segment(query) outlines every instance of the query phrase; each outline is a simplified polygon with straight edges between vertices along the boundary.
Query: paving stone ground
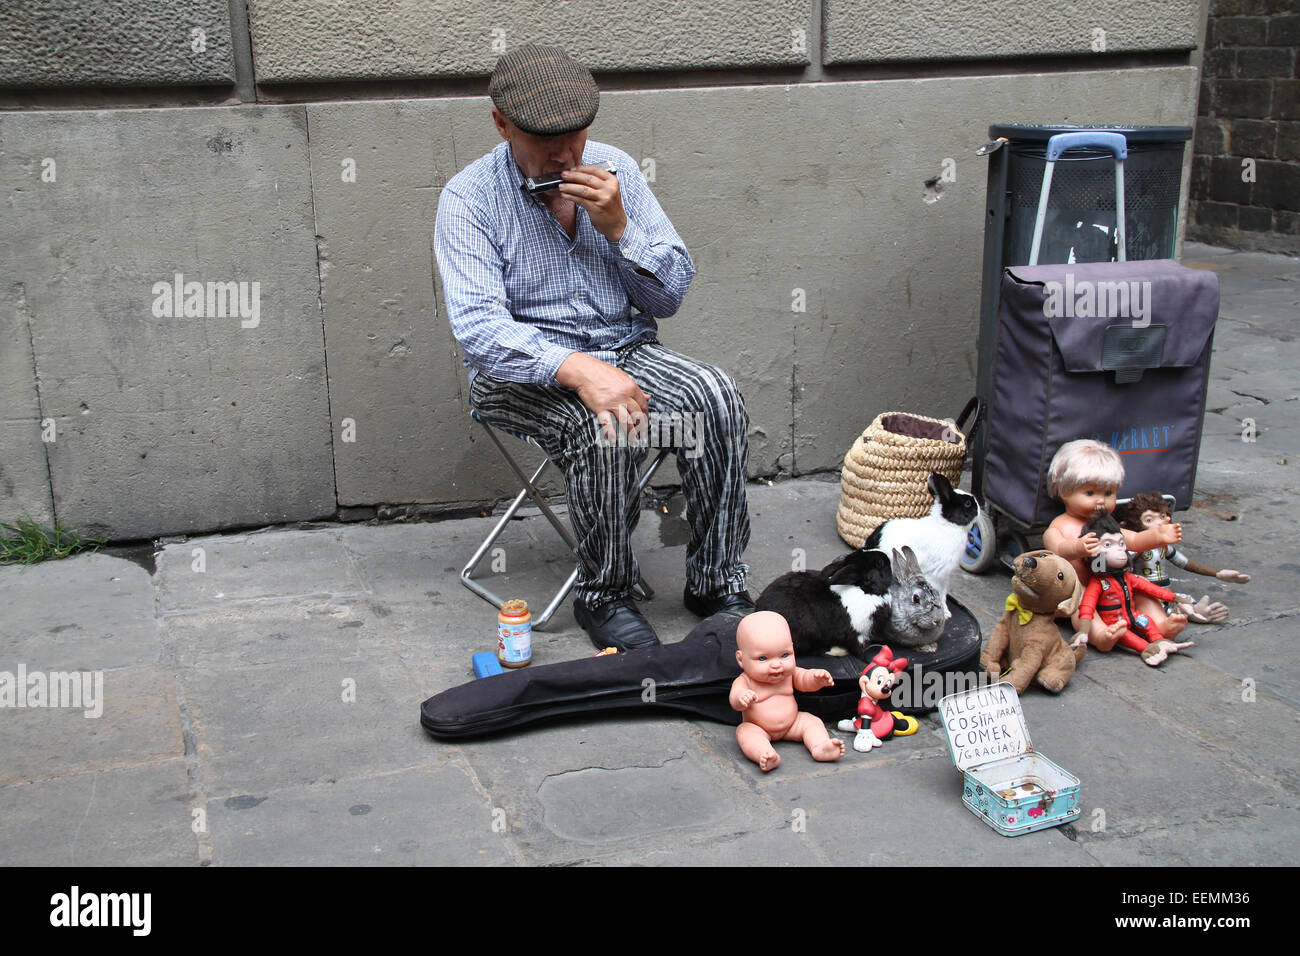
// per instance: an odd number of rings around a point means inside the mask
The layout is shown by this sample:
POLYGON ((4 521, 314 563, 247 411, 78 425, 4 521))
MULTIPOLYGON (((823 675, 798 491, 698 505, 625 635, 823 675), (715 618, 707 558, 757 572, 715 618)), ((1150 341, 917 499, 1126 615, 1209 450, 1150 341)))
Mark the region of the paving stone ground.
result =
MULTIPOLYGON (((919 734, 831 764, 815 763, 799 745, 784 746, 782 767, 766 776, 739 754, 731 727, 679 718, 582 719, 462 744, 435 742, 417 724, 421 700, 472 678, 470 656, 493 645, 495 612, 457 583, 457 571, 486 531, 487 519, 387 525, 319 525, 157 542, 153 555, 96 554, 24 569, 0 567, 0 670, 102 672, 102 716, 85 717, 85 707, 0 709, 0 863, 45 865, 502 864, 855 864, 1280 865, 1294 863, 1300 830, 1300 670, 1293 655, 1300 621, 1300 527, 1295 512, 1300 479, 1300 263, 1293 259, 1189 245, 1185 260, 1219 272, 1223 290, 1195 502, 1182 516, 1191 555, 1253 574, 1244 587, 1186 575, 1177 583, 1230 604, 1226 625, 1190 628, 1197 646, 1155 671, 1127 653, 1090 653, 1062 696, 1028 690, 1022 703, 1036 748, 1082 779, 1082 815, 1075 824, 1010 840, 993 833, 961 805, 961 784, 935 716, 924 718, 919 734), (882 813, 893 823, 893 838, 878 838, 882 813)), ((833 526, 839 481, 834 475, 751 486, 753 590, 789 569, 795 548, 817 567, 844 551, 833 526)), ((659 590, 646 612, 665 641, 681 638, 697 621, 680 606, 685 525, 679 496, 644 514, 636 539, 645 575, 659 590)), ((535 595, 568 572, 566 555, 540 517, 516 521, 503 545, 508 571, 499 591, 535 595)), ((1000 613, 1008 579, 996 573, 958 577, 952 589, 988 632, 1000 613)), ((534 642, 537 665, 587 655, 592 650, 566 606, 534 642)))

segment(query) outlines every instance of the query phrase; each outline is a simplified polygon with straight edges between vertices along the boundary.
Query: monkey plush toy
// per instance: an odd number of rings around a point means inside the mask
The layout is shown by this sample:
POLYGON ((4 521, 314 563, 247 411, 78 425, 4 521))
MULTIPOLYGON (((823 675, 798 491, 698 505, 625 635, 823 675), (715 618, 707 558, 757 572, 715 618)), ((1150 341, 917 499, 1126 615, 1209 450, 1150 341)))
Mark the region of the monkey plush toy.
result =
POLYGON ((1090 621, 1088 643, 1101 651, 1110 651, 1117 643, 1138 653, 1149 666, 1158 666, 1171 654, 1190 646, 1192 642, 1179 643, 1165 637, 1153 620, 1134 606, 1135 595, 1144 594, 1162 601, 1192 602, 1191 598, 1156 585, 1129 571, 1129 557, 1123 533, 1117 521, 1110 514, 1101 514, 1084 525, 1081 534, 1096 534, 1101 552, 1093 559, 1092 578, 1084 592, 1078 613, 1082 621, 1090 621))

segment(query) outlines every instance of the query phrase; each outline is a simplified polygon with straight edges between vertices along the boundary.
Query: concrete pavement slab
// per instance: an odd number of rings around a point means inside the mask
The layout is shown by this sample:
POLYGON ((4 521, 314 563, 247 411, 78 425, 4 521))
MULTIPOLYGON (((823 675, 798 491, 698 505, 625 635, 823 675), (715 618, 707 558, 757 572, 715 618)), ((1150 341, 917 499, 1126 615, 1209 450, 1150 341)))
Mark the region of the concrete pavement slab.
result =
POLYGON ((429 756, 420 749, 423 733, 414 719, 419 691, 399 664, 324 660, 213 669, 184 669, 177 674, 207 793, 213 796, 262 795, 267 791, 295 785, 320 783, 364 773, 397 770, 421 763, 429 756))
POLYGON ((780 826, 779 811, 767 801, 755 798, 750 786, 730 766, 699 750, 699 737, 687 721, 646 718, 569 722, 519 735, 460 745, 466 759, 511 824, 511 831, 530 863, 578 862, 607 854, 626 854, 681 841, 705 841, 716 836, 780 826))
MULTIPOLYGON (((74 706, 57 706, 52 692, 42 705, 32 705, 33 676, 29 671, 28 706, 4 710, 0 716, 0 785, 90 770, 106 770, 182 756, 185 750, 173 675, 167 667, 123 668, 76 676, 83 685, 74 706), (94 699, 93 706, 87 707, 87 690, 94 699)), ((42 671, 50 688, 58 681, 42 671)))
POLYGON ((1295 806, 1244 805, 1234 813, 1194 821, 1152 826, 1117 838, 1107 833, 1088 835, 1086 847, 1089 855, 1105 866, 1209 867, 1214 868, 1272 866, 1295 866, 1295 841, 1279 837, 1296 832, 1300 824, 1300 811, 1295 806))
POLYGON ((217 535, 164 546, 158 556, 159 582, 158 598, 163 614, 219 609, 241 602, 270 599, 298 600, 323 596, 357 597, 366 594, 365 582, 340 541, 340 531, 336 528, 308 531, 280 530, 243 535, 217 535))
POLYGON ((199 864, 198 838, 192 831, 191 793, 185 760, 179 757, 151 763, 52 777, 0 787, 0 863, 6 866, 194 866, 199 864))
POLYGON ((154 583, 149 572, 125 559, 103 554, 79 554, 61 561, 45 562, 32 566, 0 566, 0 593, 6 597, 0 632, 0 670, 12 670, 21 662, 31 669, 91 670, 151 664, 159 661, 161 631, 154 609, 154 583))
POLYGON ((523 862, 498 814, 494 819, 492 806, 464 768, 450 764, 394 772, 373 774, 327 783, 281 789, 260 798, 214 798, 207 803, 213 858, 224 865, 347 866, 413 865, 428 866, 497 866, 523 862))

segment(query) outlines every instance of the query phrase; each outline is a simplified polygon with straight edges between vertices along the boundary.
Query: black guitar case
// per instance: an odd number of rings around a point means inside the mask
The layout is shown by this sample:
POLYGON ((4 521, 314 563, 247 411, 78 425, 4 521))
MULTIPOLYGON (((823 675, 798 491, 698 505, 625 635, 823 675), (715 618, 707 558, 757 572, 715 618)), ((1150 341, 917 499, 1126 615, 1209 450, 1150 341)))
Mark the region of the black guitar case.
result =
MULTIPOLYGON (((436 739, 452 740, 521 729, 538 722, 599 714, 636 712, 704 718, 735 726, 741 716, 728 705, 730 685, 741 672, 736 660, 735 632, 739 619, 729 615, 716 615, 700 623, 679 642, 624 653, 522 668, 469 682, 434 695, 421 704, 420 724, 436 739)), ((980 628, 970 611, 950 597, 951 616, 933 654, 921 654, 897 648, 899 655, 909 657, 909 674, 979 671, 980 628)), ((834 676, 835 685, 812 693, 797 693, 800 708, 828 722, 855 715, 860 693, 857 680, 866 663, 852 656, 838 657, 800 657, 797 665, 809 669, 825 668, 834 676)), ((924 707, 897 707, 906 713, 921 714, 935 710, 937 700, 924 707)))

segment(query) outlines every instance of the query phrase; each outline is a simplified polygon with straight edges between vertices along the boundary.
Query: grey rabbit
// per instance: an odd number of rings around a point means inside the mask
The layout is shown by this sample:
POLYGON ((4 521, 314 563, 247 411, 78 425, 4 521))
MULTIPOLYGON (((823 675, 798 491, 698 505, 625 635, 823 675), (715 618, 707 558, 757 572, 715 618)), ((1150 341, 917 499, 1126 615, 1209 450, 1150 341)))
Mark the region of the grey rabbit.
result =
POLYGON ((924 653, 934 652, 946 618, 945 607, 939 592, 926 578, 911 547, 904 545, 901 550, 894 548, 891 553, 892 581, 889 589, 890 601, 890 615, 886 618, 878 619, 871 640, 891 645, 900 645, 924 653))

